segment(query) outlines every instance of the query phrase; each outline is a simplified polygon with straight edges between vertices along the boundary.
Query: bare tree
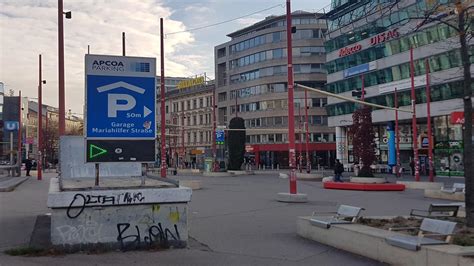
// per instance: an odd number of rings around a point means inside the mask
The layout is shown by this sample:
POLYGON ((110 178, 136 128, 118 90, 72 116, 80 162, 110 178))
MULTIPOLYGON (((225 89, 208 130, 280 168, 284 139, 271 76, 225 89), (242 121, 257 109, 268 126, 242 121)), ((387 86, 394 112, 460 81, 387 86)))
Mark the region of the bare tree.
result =
MULTIPOLYGON (((470 56, 469 43, 473 36, 472 28, 474 24, 474 18, 472 12, 474 9, 474 5, 473 1, 465 0, 459 0, 449 1, 443 4, 442 1, 427 0, 425 12, 414 14, 409 14, 408 20, 419 20, 413 31, 417 31, 431 23, 441 23, 447 25, 458 33, 458 38, 460 46, 460 50, 463 78, 463 97, 464 113, 463 148, 463 159, 465 182, 466 189, 465 196, 467 225, 474 228, 474 167, 472 137, 472 79, 470 70, 471 66, 470 56)), ((397 4, 402 1, 398 0, 397 4)), ((390 9, 395 6, 393 4, 390 9)))

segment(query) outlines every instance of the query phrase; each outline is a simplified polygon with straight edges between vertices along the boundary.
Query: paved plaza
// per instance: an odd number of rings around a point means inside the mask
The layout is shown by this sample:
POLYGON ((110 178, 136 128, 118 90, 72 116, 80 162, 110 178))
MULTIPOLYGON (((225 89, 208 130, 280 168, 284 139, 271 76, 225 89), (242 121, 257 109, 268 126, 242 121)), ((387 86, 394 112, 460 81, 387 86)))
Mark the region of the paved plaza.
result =
MULTIPOLYGON (((64 265, 107 264, 114 265, 137 264, 186 265, 382 265, 375 261, 326 246, 297 236, 296 231, 296 217, 309 215, 314 211, 333 211, 338 204, 347 204, 366 208, 362 215, 408 215, 411 208, 425 209, 430 203, 445 201, 423 198, 423 190, 408 190, 401 192, 371 192, 324 190, 320 182, 302 181, 298 182, 298 192, 306 193, 309 199, 307 203, 292 204, 276 202, 277 192, 288 192, 288 179, 280 179, 276 173, 260 173, 256 175, 228 177, 181 176, 177 179, 198 179, 202 181, 202 189, 193 191, 192 200, 189 206, 189 231, 190 239, 188 248, 153 251, 112 252, 97 254, 74 254, 38 257, 13 257, 0 253, 0 265, 64 265)), ((36 181, 34 176, 11 192, 0 193, 0 250, 23 246, 29 243, 37 215, 49 213, 46 203, 49 180, 55 174, 49 173, 43 181, 36 181)))

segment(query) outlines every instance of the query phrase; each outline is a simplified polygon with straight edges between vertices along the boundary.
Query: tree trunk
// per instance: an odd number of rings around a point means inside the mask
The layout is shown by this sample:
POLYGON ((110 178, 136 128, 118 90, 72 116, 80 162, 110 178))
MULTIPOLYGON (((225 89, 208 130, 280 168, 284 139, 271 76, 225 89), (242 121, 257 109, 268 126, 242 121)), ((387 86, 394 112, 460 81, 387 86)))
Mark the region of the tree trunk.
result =
POLYGON ((466 215, 467 226, 474 227, 474 186, 473 182, 474 172, 474 163, 472 149, 472 96, 471 79, 469 53, 466 38, 466 15, 467 9, 459 11, 458 23, 458 27, 460 31, 459 38, 461 46, 461 56, 464 80, 463 85, 464 118, 463 145, 463 157, 465 184, 466 188, 465 193, 466 215))

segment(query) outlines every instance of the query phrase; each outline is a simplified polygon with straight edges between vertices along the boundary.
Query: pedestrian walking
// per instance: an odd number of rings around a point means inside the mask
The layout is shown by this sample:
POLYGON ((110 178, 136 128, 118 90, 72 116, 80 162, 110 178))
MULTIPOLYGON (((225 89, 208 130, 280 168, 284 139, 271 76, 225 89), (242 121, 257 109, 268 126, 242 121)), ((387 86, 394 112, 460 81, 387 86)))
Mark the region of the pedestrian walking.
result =
POLYGON ((336 159, 336 161, 334 171, 335 176, 334 181, 337 182, 343 182, 342 179, 342 173, 344 172, 344 168, 342 164, 343 163, 340 163, 339 159, 336 159))
POLYGON ((33 164, 31 159, 28 156, 25 161, 26 175, 26 176, 30 176, 30 172, 32 168, 33 164))
POLYGON ((413 177, 415 174, 415 163, 413 159, 411 159, 410 164, 409 164, 411 169, 411 173, 413 177))

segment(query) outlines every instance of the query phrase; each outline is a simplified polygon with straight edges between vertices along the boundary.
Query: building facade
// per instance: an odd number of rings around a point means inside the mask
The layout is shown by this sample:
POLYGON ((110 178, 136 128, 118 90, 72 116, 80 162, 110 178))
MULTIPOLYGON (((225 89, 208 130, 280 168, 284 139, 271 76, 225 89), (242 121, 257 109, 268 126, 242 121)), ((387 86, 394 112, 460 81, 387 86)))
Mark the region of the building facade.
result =
POLYGON ((165 114, 167 126, 167 157, 168 165, 172 167, 203 168, 205 157, 212 157, 212 152, 213 130, 212 126, 213 118, 213 95, 215 88, 213 81, 206 81, 204 77, 195 77, 200 82, 188 82, 189 87, 181 84, 179 89, 177 88, 166 93, 166 97, 165 114))
MULTIPOLYGON (((446 4, 450 1, 420 1, 412 0, 390 1, 348 1, 332 0, 332 10, 325 16, 329 20, 325 46, 327 55, 326 68, 328 72, 326 90, 344 96, 351 97, 354 90, 365 89, 365 101, 391 107, 395 107, 395 89, 400 108, 411 109, 410 47, 413 47, 414 79, 417 123, 419 156, 421 174, 427 174, 429 170, 428 157, 428 148, 426 76, 426 62, 429 62, 430 99, 434 146, 434 158, 435 170, 438 175, 463 175, 462 154, 462 126, 457 116, 462 116, 463 106, 462 95, 463 91, 462 84, 463 80, 461 66, 460 47, 458 33, 446 24, 433 21, 420 25, 420 20, 413 19, 431 8, 433 4, 446 4)), ((356 162, 352 152, 352 140, 350 129, 352 122, 352 113, 359 107, 354 103, 330 97, 327 106, 329 126, 336 127, 337 157, 347 164, 356 162)), ((375 131, 377 164, 381 167, 397 164, 389 154, 393 154, 394 144, 388 144, 391 129, 395 119, 395 111, 383 109, 373 109, 372 116, 375 131)), ((407 170, 413 157, 412 113, 399 112, 399 128, 400 164, 407 170)), ((448 10, 437 13, 452 22, 456 16, 448 10)), ((470 40, 471 50, 474 41, 470 40)))
MULTIPOLYGON (((245 119, 248 156, 252 156, 259 165, 266 168, 288 167, 288 114, 286 28, 286 16, 269 16, 265 20, 227 35, 231 40, 215 47, 215 69, 218 124, 226 127, 232 118, 238 116, 245 119)), ((292 24, 297 28, 293 36, 293 62, 295 82, 315 88, 323 88, 326 81, 324 37, 327 22, 318 18, 320 14, 296 11, 292 13, 293 19, 292 24)), ((307 97, 307 103, 309 107, 309 126, 310 138, 309 150, 312 167, 331 165, 335 155, 334 130, 327 127, 327 116, 325 108, 327 101, 326 97, 310 91, 307 97)), ((306 135, 302 133, 305 123, 305 96, 303 90, 296 89, 294 94, 296 139, 297 154, 303 150, 306 135)))

